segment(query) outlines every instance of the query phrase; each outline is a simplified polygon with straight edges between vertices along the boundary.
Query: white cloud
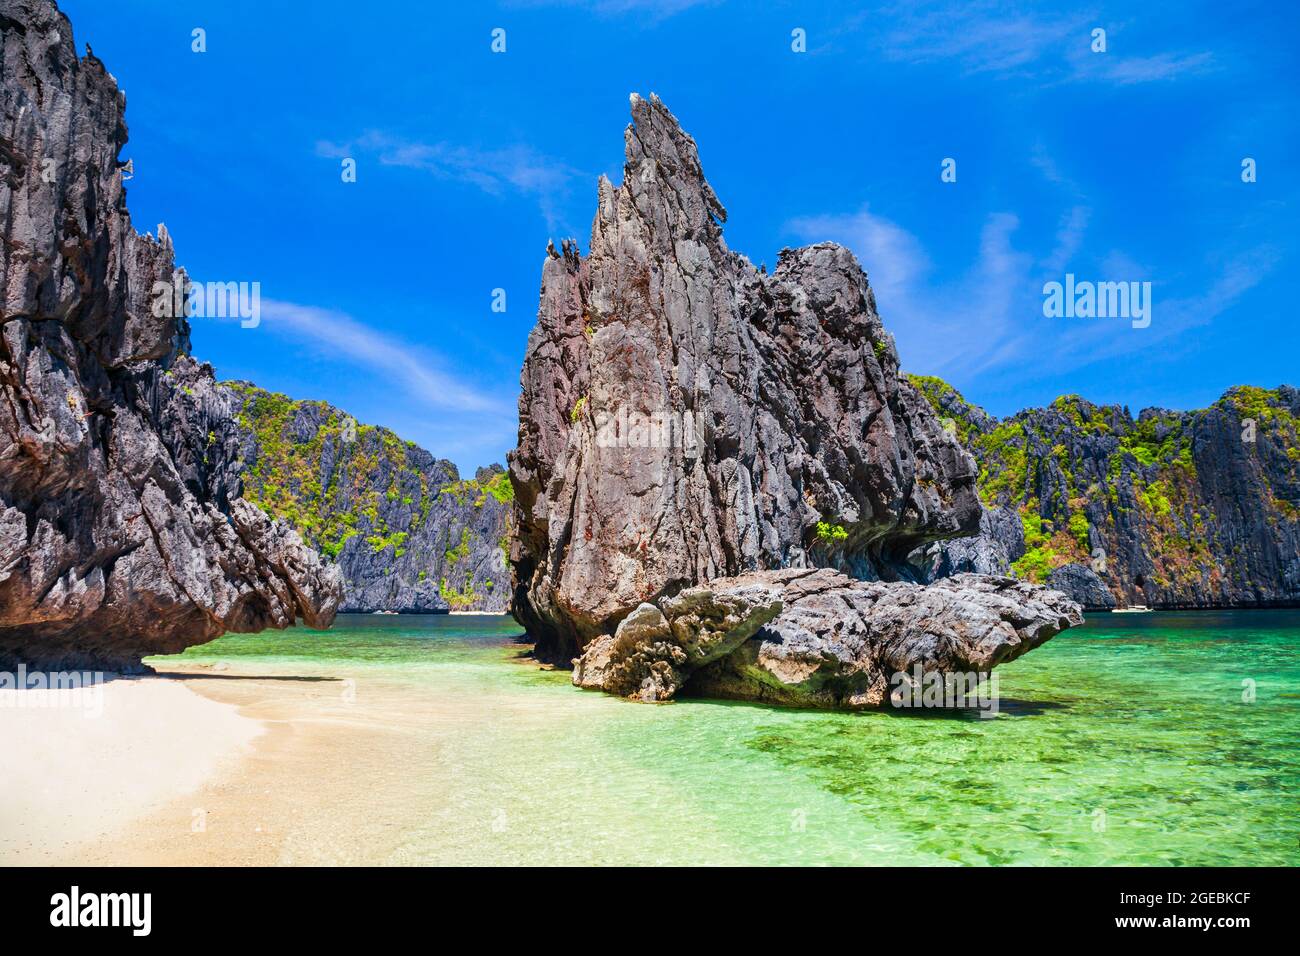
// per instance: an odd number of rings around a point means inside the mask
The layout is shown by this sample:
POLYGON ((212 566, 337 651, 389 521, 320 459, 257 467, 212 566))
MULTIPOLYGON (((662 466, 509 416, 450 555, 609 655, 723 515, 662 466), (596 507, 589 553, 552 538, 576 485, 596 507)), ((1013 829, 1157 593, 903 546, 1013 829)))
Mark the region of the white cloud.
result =
POLYGON ((1091 11, 1065 15, 1032 5, 1000 2, 930 4, 921 12, 907 5, 886 10, 886 18, 863 20, 862 24, 877 32, 881 19, 887 19, 892 28, 883 33, 879 51, 888 60, 917 64, 955 64, 965 75, 985 74, 1035 79, 1041 83, 1092 81, 1121 85, 1165 81, 1206 71, 1213 65, 1213 55, 1204 51, 1162 50, 1130 56, 1124 44, 1115 41, 1124 28, 1091 11), (1107 28, 1107 50, 1097 54, 1091 50, 1093 28, 1107 28))
POLYGON ((864 210, 850 215, 805 217, 791 221, 787 228, 805 242, 832 240, 842 243, 855 252, 868 274, 885 327, 895 334, 904 366, 938 374, 959 370, 969 375, 1015 357, 1009 343, 1017 341, 1016 319, 1023 314, 1027 291, 1032 289, 1033 258, 1014 249, 1011 239, 1019 224, 1017 217, 1008 213, 990 214, 982 229, 976 259, 968 271, 950 280, 926 284, 931 262, 918 238, 900 226, 864 210))
POLYGON ((1044 269, 1047 273, 1055 275, 1066 270, 1079 250, 1091 215, 1091 209, 1082 205, 1074 205, 1062 215, 1056 237, 1055 247, 1044 263, 1044 269))
POLYGON ((1087 38, 1087 17, 1045 18, 1035 14, 1009 12, 1005 4, 950 4, 918 13, 909 8, 896 8, 890 11, 898 25, 887 36, 884 45, 886 56, 894 60, 916 63, 956 61, 967 73, 1016 72, 1034 66, 1051 52, 1062 48, 1072 35, 1087 38))
MULTIPOLYGON (((1057 372, 1082 367, 1124 354, 1143 352, 1154 361, 1174 357, 1178 341, 1187 341, 1187 334, 1212 322, 1232 307, 1271 273, 1281 258, 1276 249, 1264 244, 1227 260, 1206 288, 1198 293, 1166 299, 1161 294, 1167 286, 1161 283, 1154 283, 1151 306, 1151 325, 1144 329, 1133 329, 1124 321, 1096 320, 1072 324, 1062 337, 1057 372)), ((1117 280, 1136 280, 1152 274, 1119 253, 1113 253, 1106 258, 1105 274, 1117 280)))
MULTIPOLYGON (((350 370, 347 382, 309 395, 294 389, 295 396, 329 401, 363 421, 388 427, 403 438, 413 440, 438 458, 452 458, 463 468, 473 468, 487 461, 501 461, 504 450, 514 447, 517 436, 517 406, 515 393, 504 394, 481 388, 450 371, 444 358, 418 345, 376 329, 341 311, 271 299, 261 298, 258 330, 291 339, 295 355, 309 353, 327 365, 350 370)), ((203 320, 236 326, 238 316, 203 320)), ((242 336, 254 333, 241 329, 235 333, 242 336)), ((265 381, 258 382, 265 387, 279 387, 265 381)))
POLYGON ((439 368, 441 360, 416 346, 378 331, 341 312, 264 298, 261 304, 262 324, 270 331, 288 334, 331 360, 365 367, 382 374, 384 380, 403 390, 430 409, 484 414, 514 416, 510 404, 478 390, 439 368))
POLYGON ((586 9, 601 16, 611 17, 632 14, 644 16, 654 21, 664 20, 695 7, 715 4, 718 0, 513 0, 508 6, 525 8, 574 7, 586 9))
POLYGON ((1190 53, 1165 52, 1145 57, 1112 57, 1108 54, 1087 61, 1088 69, 1084 68, 1084 61, 1078 61, 1078 77, 1102 79, 1121 85, 1168 80, 1204 72, 1213 65, 1213 55, 1207 52, 1190 53))
POLYGON ((1102 258, 1096 274, 1079 274, 1080 279, 1153 282, 1152 325, 1134 330, 1126 319, 1062 320, 1043 317, 1043 271, 1059 280, 1067 268, 1075 272, 1090 211, 1077 205, 1062 213, 1050 253, 1035 255, 1014 246, 1019 220, 1012 213, 994 213, 985 220, 971 266, 935 280, 922 242, 902 226, 868 212, 804 217, 788 223, 789 230, 805 242, 838 241, 853 250, 868 273, 885 327, 895 334, 904 368, 958 378, 967 388, 987 376, 996 376, 1000 385, 1039 377, 1046 361, 1057 376, 1116 356, 1142 353, 1155 361, 1172 357, 1178 338, 1217 319, 1267 276, 1281 259, 1278 251, 1265 245, 1229 259, 1203 290, 1167 299, 1157 273, 1116 250, 1102 258))
POLYGON ((931 266, 917 238, 889 220, 874 215, 865 208, 857 213, 844 216, 827 215, 797 218, 787 225, 788 229, 807 241, 816 242, 832 237, 855 252, 866 269, 878 301, 891 302, 906 297, 908 289, 916 283, 931 266))
POLYGON ((373 156, 381 165, 407 168, 426 172, 438 178, 470 184, 491 195, 500 196, 513 192, 531 197, 537 202, 550 230, 555 232, 558 216, 557 211, 579 171, 557 159, 540 154, 527 145, 517 144, 497 149, 477 149, 445 142, 427 143, 408 140, 385 132, 371 130, 351 142, 337 143, 323 140, 316 143, 316 155, 331 158, 373 156))

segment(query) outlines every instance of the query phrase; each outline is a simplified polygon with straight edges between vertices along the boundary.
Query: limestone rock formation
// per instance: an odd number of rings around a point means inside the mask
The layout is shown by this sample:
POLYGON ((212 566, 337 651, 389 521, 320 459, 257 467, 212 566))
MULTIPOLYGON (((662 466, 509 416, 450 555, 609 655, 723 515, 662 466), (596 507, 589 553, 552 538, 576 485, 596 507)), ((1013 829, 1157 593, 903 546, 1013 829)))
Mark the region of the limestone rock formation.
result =
POLYGON ((1095 405, 1077 396, 1063 396, 1047 407, 1027 409, 1001 421, 991 417, 938 378, 913 376, 913 381, 980 464, 979 487, 987 509, 978 536, 935 543, 913 556, 928 578, 963 571, 1011 573, 1058 588, 1091 609, 1139 603, 1154 607, 1254 607, 1300 605, 1300 390, 1235 386, 1208 408, 1184 412, 1148 408, 1134 418, 1125 407, 1095 405))
POLYGON ((788 705, 854 709, 887 706, 899 674, 986 675, 997 666, 1034 649, 1064 629, 1082 623, 1081 607, 1061 593, 1011 579, 960 574, 930 585, 857 581, 830 569, 760 572, 731 581, 712 582, 718 589, 756 581, 781 585, 784 611, 731 654, 693 674, 687 686, 691 693, 788 705))
POLYGON ((519 442, 508 463, 516 497, 513 610, 546 658, 566 660, 615 628, 634 608, 716 578, 767 568, 834 566, 861 578, 909 579, 918 573, 906 556, 924 542, 975 532, 980 517, 973 462, 900 373, 892 337, 885 332, 863 269, 846 249, 829 243, 783 252, 770 276, 727 248, 721 232, 726 212, 702 173, 695 143, 658 99, 633 96, 623 183, 617 187, 601 177, 588 257, 566 240, 559 255, 545 259, 538 323, 529 339, 522 377, 519 442))
POLYGON ((1092 567, 1082 564, 1065 564, 1052 570, 1047 577, 1047 586, 1067 595, 1089 609, 1112 609, 1117 606, 1115 598, 1106 587, 1104 581, 1092 567))
POLYGON ((127 213, 119 153, 126 140, 123 95, 98 58, 75 54, 71 25, 50 0, 0 0, 0 302, 0 662, 132 669, 144 654, 175 652, 225 632, 291 626, 298 617, 313 627, 329 626, 341 595, 341 579, 291 532, 242 499, 229 438, 229 401, 217 392, 211 369, 188 358, 188 327, 183 317, 155 314, 155 284, 173 282, 173 245, 160 225, 157 238, 136 234, 127 213))
POLYGON ((613 635, 603 635, 589 643, 581 657, 574 662, 573 684, 646 701, 666 700, 674 695, 692 671, 730 654, 782 610, 781 588, 756 580, 752 582, 713 582, 709 585, 689 588, 674 597, 663 598, 658 605, 644 602, 623 619, 613 635))
POLYGON ((326 402, 291 399, 239 381, 221 385, 230 396, 237 425, 244 497, 296 528, 306 543, 337 564, 345 579, 341 612, 395 611, 402 613, 445 612, 451 610, 505 612, 510 582, 506 557, 512 489, 500 465, 479 469, 474 478, 461 479, 455 465, 380 427, 361 424, 326 402))
POLYGON ((702 174, 694 142, 657 98, 633 98, 622 186, 601 179, 589 257, 568 240, 545 260, 539 321, 530 338, 521 382, 519 446, 509 459, 516 504, 512 609, 546 658, 574 658, 574 683, 646 701, 693 692, 805 706, 883 706, 890 677, 910 668, 985 672, 1081 620, 1079 607, 1060 594, 1005 578, 955 577, 929 589, 910 582, 925 574, 912 556, 930 542, 975 533, 986 514, 974 492, 975 464, 919 391, 900 375, 893 342, 881 323, 867 278, 849 251, 829 243, 783 252, 771 276, 727 248, 721 235, 725 211, 702 174))
POLYGON ((1061 593, 1011 579, 960 574, 931 585, 858 581, 834 569, 802 569, 754 572, 686 589, 679 595, 640 605, 620 623, 615 633, 594 639, 575 663, 573 683, 644 701, 663 701, 679 693, 755 700, 784 705, 854 709, 886 706, 899 674, 988 674, 995 667, 1038 646, 1061 631, 1082 622, 1080 607, 1061 593))

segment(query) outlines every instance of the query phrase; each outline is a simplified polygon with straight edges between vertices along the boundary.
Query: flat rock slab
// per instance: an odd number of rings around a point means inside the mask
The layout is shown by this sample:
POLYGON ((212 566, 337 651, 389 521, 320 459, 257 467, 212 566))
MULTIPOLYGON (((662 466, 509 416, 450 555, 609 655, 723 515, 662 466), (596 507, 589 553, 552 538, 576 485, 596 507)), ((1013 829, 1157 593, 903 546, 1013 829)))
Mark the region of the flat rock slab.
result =
POLYGON ((856 709, 888 706, 891 687, 898 686, 899 676, 921 673, 984 675, 1082 621, 1081 607, 1061 593, 1010 578, 962 574, 928 585, 860 581, 830 569, 787 569, 719 579, 659 603, 643 603, 621 623, 615 634, 594 641, 575 662, 574 683, 644 700, 664 701, 677 693, 762 701, 783 705, 856 709), (703 633, 709 654, 691 653, 703 633), (681 613, 687 604, 709 610, 697 616, 681 613))

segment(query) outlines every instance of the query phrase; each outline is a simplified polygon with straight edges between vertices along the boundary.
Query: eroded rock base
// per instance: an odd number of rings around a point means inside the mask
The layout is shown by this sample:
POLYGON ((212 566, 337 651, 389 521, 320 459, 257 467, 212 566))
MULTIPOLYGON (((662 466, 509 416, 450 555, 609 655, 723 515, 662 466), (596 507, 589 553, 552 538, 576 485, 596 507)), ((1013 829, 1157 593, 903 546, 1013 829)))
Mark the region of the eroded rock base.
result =
POLYGON ((719 579, 656 603, 643 603, 620 624, 615 634, 593 640, 575 662, 574 683, 645 701, 664 701, 681 691, 694 695, 761 701, 792 706, 857 709, 889 706, 896 675, 922 673, 986 675, 1000 664, 1022 655, 1083 620, 1080 606, 1059 592, 1010 578, 962 574, 927 585, 859 581, 830 569, 789 569, 719 579))

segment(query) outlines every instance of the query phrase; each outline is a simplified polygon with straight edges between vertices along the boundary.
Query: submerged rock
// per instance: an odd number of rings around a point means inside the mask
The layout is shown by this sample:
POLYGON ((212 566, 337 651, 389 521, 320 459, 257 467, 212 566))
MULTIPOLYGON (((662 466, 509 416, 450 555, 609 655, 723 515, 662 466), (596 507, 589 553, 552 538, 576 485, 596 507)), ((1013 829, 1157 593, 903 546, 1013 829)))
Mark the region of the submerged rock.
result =
POLYGON ((298 618, 315 627, 329 626, 341 596, 341 578, 288 530, 242 499, 229 399, 216 388, 211 368, 190 359, 186 319, 154 306, 155 284, 171 287, 175 273, 171 241, 160 225, 157 238, 136 234, 126 208, 119 153, 126 141, 125 98, 98 58, 75 54, 71 25, 50 0, 0 0, 0 229, 0 295, 3 303, 0 372, 0 665, 133 668, 144 654, 176 652, 226 632, 288 627, 298 618))
POLYGON ((900 375, 892 337, 884 331, 866 275, 849 251, 830 242, 783 252, 771 276, 727 248, 721 234, 726 212, 702 174, 695 144, 658 99, 633 96, 622 186, 601 178, 589 257, 567 239, 544 263, 541 303, 521 379, 519 443, 508 464, 516 499, 512 609, 546 659, 574 659, 574 683, 642 700, 663 700, 681 691, 817 706, 880 706, 889 674, 921 662, 931 669, 987 670, 1081 621, 1078 605, 1032 584, 967 576, 928 590, 911 583, 927 573, 914 556, 927 543, 977 532, 983 511, 975 492, 975 464, 916 388, 900 375))
MULTIPOLYGON (((994 668, 1037 647, 1063 630, 1082 623, 1081 607, 1058 592, 1008 578, 960 574, 930 585, 857 581, 839 572, 826 569, 755 573, 739 580, 780 581, 784 610, 732 654, 693 674, 687 687, 691 693, 799 706, 857 708, 886 706, 897 675, 923 673, 985 675, 994 668)), ((735 586, 730 580, 714 586, 735 586)))
POLYGON ((960 574, 930 586, 857 580, 831 569, 786 569, 718 579, 653 603, 643 603, 622 620, 615 633, 594 639, 574 662, 573 683, 644 701, 664 701, 678 693, 755 700, 792 706, 855 708, 886 706, 897 675, 920 673, 987 675, 993 668, 1035 648, 1063 630, 1083 622, 1080 606, 1060 593, 1013 579, 960 574))

